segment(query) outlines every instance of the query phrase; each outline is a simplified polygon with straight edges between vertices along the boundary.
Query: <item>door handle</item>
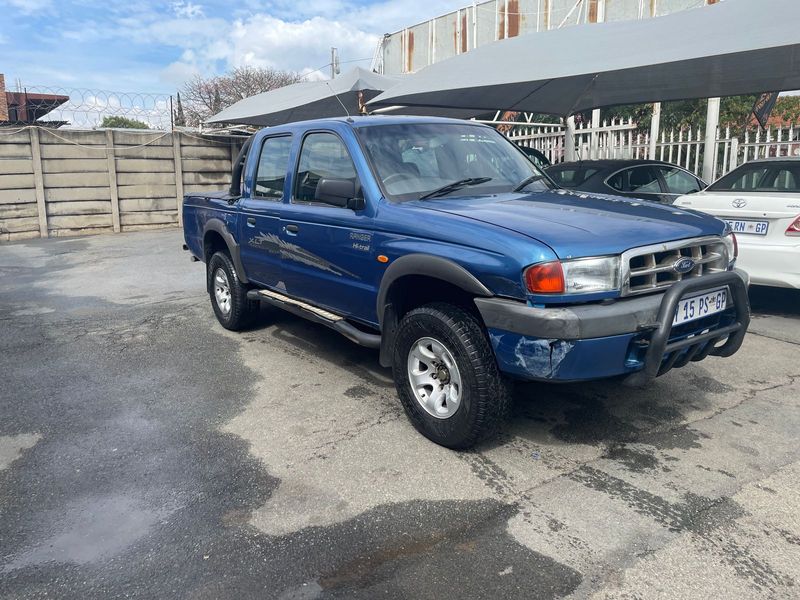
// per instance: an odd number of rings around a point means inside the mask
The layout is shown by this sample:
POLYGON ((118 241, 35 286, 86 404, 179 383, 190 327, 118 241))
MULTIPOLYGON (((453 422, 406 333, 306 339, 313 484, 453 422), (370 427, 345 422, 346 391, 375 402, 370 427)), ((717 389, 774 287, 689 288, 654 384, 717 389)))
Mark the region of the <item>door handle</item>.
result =
POLYGON ((292 235, 296 235, 299 231, 299 226, 294 224, 289 224, 284 227, 285 232, 288 234, 292 235))
POLYGON ((248 217, 246 222, 248 227, 255 227, 256 223, 256 219, 252 217, 248 217))

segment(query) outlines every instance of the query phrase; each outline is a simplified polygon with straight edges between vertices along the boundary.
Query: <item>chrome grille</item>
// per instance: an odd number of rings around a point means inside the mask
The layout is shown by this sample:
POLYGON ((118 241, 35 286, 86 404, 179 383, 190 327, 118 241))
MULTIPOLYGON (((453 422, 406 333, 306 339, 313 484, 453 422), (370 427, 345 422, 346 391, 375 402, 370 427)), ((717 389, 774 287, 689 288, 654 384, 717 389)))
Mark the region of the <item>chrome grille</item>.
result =
POLYGON ((636 248, 622 253, 622 295, 626 296, 646 293, 665 289, 685 278, 701 276, 710 273, 726 271, 729 263, 727 249, 721 237, 711 236, 636 248), (681 274, 674 269, 674 264, 684 258, 691 258, 696 264, 689 272, 681 274))

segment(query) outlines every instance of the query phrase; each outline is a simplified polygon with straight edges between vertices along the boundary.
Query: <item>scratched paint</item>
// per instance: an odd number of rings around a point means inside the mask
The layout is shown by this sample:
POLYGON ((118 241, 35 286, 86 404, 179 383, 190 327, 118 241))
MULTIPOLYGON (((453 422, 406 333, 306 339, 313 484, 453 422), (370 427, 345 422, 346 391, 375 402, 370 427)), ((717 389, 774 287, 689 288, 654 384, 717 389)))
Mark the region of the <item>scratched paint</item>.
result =
POLYGON ((556 377, 560 366, 575 346, 574 342, 564 340, 532 338, 490 329, 489 334, 492 345, 497 352, 504 352, 509 358, 509 364, 510 370, 524 376, 542 379, 550 379, 556 377))
POLYGON ((555 376, 561 363, 566 357, 575 344, 562 340, 520 337, 515 348, 514 354, 519 367, 530 373, 547 378, 551 378, 555 376))

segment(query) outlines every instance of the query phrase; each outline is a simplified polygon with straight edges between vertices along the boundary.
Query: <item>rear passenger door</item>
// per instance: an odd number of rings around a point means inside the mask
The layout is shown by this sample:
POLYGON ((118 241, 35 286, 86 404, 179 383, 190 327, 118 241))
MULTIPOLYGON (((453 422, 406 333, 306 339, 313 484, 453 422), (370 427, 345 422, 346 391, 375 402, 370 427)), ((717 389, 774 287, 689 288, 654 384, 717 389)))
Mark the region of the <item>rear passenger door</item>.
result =
POLYGON ((289 134, 265 138, 258 151, 259 155, 252 187, 247 197, 240 200, 239 238, 243 263, 249 278, 262 285, 272 287, 277 286, 282 276, 280 245, 280 212, 285 195, 286 177, 289 166, 289 160, 292 138, 289 134))
POLYGON ((374 273, 372 235, 372 220, 365 200, 360 207, 350 208, 328 204, 317 199, 317 187, 321 179, 347 180, 355 183, 356 195, 361 194, 360 179, 347 146, 339 135, 331 131, 311 131, 304 136, 293 176, 291 201, 283 206, 281 225, 284 282, 288 294, 347 316, 368 319, 375 314, 375 297, 370 275, 374 273))

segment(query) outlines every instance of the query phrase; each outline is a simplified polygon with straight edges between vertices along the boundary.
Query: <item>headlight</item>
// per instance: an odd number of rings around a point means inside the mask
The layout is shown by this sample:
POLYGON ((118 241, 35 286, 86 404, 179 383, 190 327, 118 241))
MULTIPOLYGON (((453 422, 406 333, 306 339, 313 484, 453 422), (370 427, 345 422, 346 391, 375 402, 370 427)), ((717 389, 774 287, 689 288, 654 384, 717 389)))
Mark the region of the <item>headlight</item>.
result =
POLYGON ((609 257, 591 258, 542 263, 528 267, 524 273, 526 285, 529 291, 536 294, 583 294, 600 292, 615 291, 619 289, 619 270, 620 260, 618 256, 609 257))
POLYGON ((728 258, 728 265, 729 267, 734 264, 738 256, 738 242, 734 233, 732 232, 727 232, 722 238, 724 243, 727 250, 728 258))

